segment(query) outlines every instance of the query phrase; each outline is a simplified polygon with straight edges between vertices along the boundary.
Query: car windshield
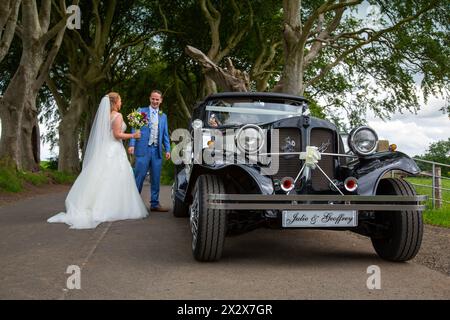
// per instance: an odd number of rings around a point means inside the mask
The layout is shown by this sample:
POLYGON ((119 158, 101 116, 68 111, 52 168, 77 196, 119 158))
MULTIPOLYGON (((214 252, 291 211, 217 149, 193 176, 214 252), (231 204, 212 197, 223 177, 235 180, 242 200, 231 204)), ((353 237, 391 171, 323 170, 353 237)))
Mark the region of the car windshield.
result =
POLYGON ((299 101, 285 102, 249 101, 235 101, 217 100, 215 101, 211 101, 206 107, 207 122, 210 127, 237 126, 247 124, 262 124, 272 122, 286 118, 300 116, 302 115, 302 105, 299 101))

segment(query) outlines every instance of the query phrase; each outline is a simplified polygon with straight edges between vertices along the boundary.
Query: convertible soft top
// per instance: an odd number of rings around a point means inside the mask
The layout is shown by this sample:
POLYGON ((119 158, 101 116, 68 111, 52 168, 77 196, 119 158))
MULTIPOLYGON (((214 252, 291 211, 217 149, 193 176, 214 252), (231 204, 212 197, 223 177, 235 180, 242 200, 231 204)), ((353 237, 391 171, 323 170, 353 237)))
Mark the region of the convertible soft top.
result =
POLYGON ((299 96, 279 93, 259 92, 225 92, 223 93, 219 93, 211 95, 205 98, 205 102, 213 100, 231 98, 245 98, 266 99, 275 99, 295 101, 302 102, 309 102, 306 98, 299 96))

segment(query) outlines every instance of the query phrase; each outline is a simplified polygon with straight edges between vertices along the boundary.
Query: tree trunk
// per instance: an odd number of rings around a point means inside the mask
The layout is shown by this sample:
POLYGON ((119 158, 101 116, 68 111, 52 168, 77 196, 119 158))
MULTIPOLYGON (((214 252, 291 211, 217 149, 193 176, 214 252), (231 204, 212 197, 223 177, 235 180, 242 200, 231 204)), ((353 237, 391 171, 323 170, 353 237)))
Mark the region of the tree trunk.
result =
POLYGON ((20 164, 20 160, 19 147, 17 141, 17 137, 20 133, 19 127, 20 119, 22 115, 21 112, 4 97, 0 101, 0 117, 2 121, 2 129, 0 143, 0 154, 3 158, 7 158, 17 165, 20 164))
POLYGON ((79 145, 79 136, 78 131, 80 127, 80 121, 84 110, 88 104, 89 100, 85 91, 73 85, 72 88, 72 95, 70 105, 67 112, 62 117, 59 127, 59 156, 58 171, 72 173, 78 173, 80 170, 79 145))
MULTIPOLYGON (((5 129, 0 140, 0 157, 12 159, 18 169, 36 171, 39 167, 39 155, 38 128, 36 101, 38 93, 47 75, 55 57, 60 47, 65 30, 66 21, 65 17, 56 25, 49 29, 52 4, 50 0, 40 0, 40 13, 36 1, 23 0, 21 25, 17 29, 22 42, 22 54, 19 67, 10 82, 0 103, 0 113, 5 129), (53 38, 55 38, 54 43, 50 45, 53 38)), ((63 1, 61 10, 65 11, 65 5, 63 1)))
POLYGON ((33 129, 37 124, 36 93, 33 86, 38 74, 40 66, 44 60, 42 53, 23 53, 20 64, 3 97, 0 102, 0 116, 2 120, 2 136, 0 140, 0 154, 2 158, 8 158, 15 162, 17 168, 21 170, 29 170, 33 171, 37 169, 39 160, 35 161, 33 153, 33 129))
POLYGON ((26 104, 33 104, 33 106, 26 106, 23 113, 21 124, 21 141, 20 139, 21 146, 20 151, 21 161, 22 167, 29 171, 35 172, 39 171, 40 155, 39 150, 40 138, 38 134, 39 129, 37 118, 37 111, 35 106, 36 96, 30 97, 32 101, 27 101, 26 104))
POLYGON ((216 83, 210 78, 207 76, 206 75, 204 80, 203 87, 204 92, 203 96, 205 97, 218 92, 216 83))
POLYGON ((304 83, 303 78, 304 74, 303 65, 302 60, 303 62, 302 52, 295 51, 293 52, 285 48, 285 63, 283 73, 279 83, 277 85, 274 90, 276 92, 280 92, 288 94, 297 95, 304 95, 304 83))

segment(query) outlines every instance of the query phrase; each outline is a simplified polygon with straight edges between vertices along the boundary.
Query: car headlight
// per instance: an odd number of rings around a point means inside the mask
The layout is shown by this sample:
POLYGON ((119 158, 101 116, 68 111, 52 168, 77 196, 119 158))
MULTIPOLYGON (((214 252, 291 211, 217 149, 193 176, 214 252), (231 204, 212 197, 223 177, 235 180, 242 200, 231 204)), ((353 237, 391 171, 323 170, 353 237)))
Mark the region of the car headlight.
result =
POLYGON ((236 140, 237 146, 241 151, 246 152, 251 154, 259 152, 263 148, 265 139, 264 132, 259 126, 255 125, 247 125, 242 127, 239 131, 236 136, 236 140))
POLYGON ((360 127, 352 131, 349 136, 348 141, 349 146, 354 153, 361 156, 367 156, 372 154, 376 152, 378 143, 378 137, 375 131, 369 127, 363 126, 365 127, 360 127))

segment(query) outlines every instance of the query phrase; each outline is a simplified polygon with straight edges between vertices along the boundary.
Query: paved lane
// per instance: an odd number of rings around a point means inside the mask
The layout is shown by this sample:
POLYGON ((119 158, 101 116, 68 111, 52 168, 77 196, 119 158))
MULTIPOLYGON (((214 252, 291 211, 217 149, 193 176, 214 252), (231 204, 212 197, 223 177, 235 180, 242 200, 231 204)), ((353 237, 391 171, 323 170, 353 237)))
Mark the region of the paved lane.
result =
MULTIPOLYGON (((300 231, 296 230, 282 231, 261 229, 242 236, 227 238, 223 259, 217 263, 198 263, 191 257, 188 219, 175 219, 171 213, 152 213, 148 219, 137 221, 125 221, 103 224, 95 230, 81 231, 69 230, 67 226, 46 224, 46 219, 64 209, 65 193, 41 196, 0 208, 0 299, 209 299, 450 299, 450 280, 448 276, 413 262, 400 264, 388 263, 377 258, 368 239, 346 232, 333 232, 306 230, 300 231), (69 265, 81 266, 81 290, 66 290, 66 281, 69 275, 64 273, 69 265), (374 264, 381 268, 381 290, 369 290, 366 285, 368 277, 367 268, 374 264)), ((170 205, 169 188, 164 186, 162 205, 170 205)), ((144 192, 144 197, 148 202, 148 188, 144 192)))

